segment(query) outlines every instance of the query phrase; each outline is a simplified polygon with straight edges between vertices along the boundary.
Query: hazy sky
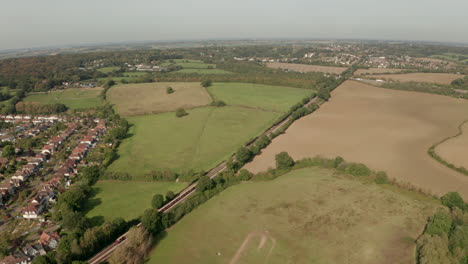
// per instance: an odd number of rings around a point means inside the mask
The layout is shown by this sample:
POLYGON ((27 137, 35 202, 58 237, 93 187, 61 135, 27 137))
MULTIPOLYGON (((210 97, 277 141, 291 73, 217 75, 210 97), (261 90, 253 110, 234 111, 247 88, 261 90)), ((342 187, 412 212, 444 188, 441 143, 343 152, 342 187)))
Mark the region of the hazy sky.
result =
POLYGON ((238 38, 353 38, 415 40, 426 40, 468 43, 468 0, 164 0, 0 0, 0 49, 33 47, 56 45, 133 41, 160 40, 238 38))

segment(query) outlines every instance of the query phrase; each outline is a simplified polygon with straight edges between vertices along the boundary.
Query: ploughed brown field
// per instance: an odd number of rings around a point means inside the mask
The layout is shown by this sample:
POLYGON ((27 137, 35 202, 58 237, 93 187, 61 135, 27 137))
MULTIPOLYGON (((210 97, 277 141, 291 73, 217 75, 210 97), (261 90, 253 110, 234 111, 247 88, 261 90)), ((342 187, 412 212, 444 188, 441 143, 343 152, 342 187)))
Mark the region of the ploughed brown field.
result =
POLYGON ((397 73, 407 71, 412 69, 404 69, 386 68, 370 68, 368 69, 359 69, 354 72, 355 77, 356 76, 370 74, 375 74, 392 73, 397 73))
POLYGON ((266 63, 267 67, 271 68, 287 70, 295 71, 300 72, 321 72, 333 74, 340 74, 348 68, 344 67, 323 66, 313 65, 299 64, 283 63, 266 63))
POLYGON ((452 138, 437 146, 435 150, 438 155, 448 162, 453 164, 458 167, 463 167, 468 169, 468 123, 465 123, 462 127, 462 134, 454 138, 452 138))
POLYGON ((390 176, 401 182, 408 182, 427 191, 440 195, 450 191, 459 191, 464 198, 468 200, 468 177, 448 168, 431 158, 427 153, 428 148, 433 144, 449 136, 457 134, 459 124, 468 117, 468 101, 442 96, 413 92, 384 89, 353 81, 346 81, 332 93, 332 98, 314 113, 298 120, 282 135, 278 137, 258 156, 245 168, 255 173, 275 166, 274 156, 281 151, 287 151, 294 159, 298 159, 320 155, 327 157, 341 156, 349 161, 366 163, 371 169, 386 171, 390 176))
POLYGON ((448 85, 453 81, 460 78, 463 78, 463 75, 454 74, 448 73, 408 73, 404 74, 396 74, 374 75, 370 75, 369 77, 382 79, 390 81, 411 82, 418 82, 435 83, 439 84, 448 85))

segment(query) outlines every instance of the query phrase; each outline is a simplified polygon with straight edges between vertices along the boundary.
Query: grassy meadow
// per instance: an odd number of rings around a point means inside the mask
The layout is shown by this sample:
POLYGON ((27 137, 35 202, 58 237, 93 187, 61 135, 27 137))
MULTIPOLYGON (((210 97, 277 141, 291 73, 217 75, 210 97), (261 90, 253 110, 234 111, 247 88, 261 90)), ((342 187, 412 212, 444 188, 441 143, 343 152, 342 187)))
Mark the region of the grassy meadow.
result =
POLYGON ((170 73, 173 74, 198 74, 202 75, 217 74, 232 74, 232 72, 227 71, 220 69, 193 69, 186 68, 176 71, 170 73))
POLYGON ((91 108, 99 106, 103 103, 99 97, 99 96, 103 88, 68 88, 70 89, 58 90, 49 92, 41 93, 36 93, 30 94, 24 98, 24 101, 28 102, 36 102, 44 104, 49 104, 60 103, 64 104, 71 109, 76 109, 91 108))
POLYGON ((337 175, 331 170, 316 168, 307 168, 293 171, 274 180, 263 182, 247 182, 229 188, 194 210, 171 228, 157 244, 150 256, 149 264, 164 263, 201 263, 205 264, 224 263, 236 264, 263 263, 338 263, 361 264, 386 263, 414 263, 415 239, 421 234, 427 218, 439 206, 434 200, 420 195, 399 190, 391 186, 382 186, 341 175, 337 175))
POLYGON ((250 139, 258 135, 265 130, 278 118, 280 114, 272 112, 240 107, 224 106, 226 107, 205 107, 188 110, 189 115, 178 119, 173 112, 154 115, 134 116, 128 117, 128 121, 133 125, 130 130, 131 136, 120 144, 118 153, 120 157, 109 167, 109 171, 123 171, 144 180, 144 174, 153 170, 169 168, 178 171, 190 169, 199 170, 208 170, 224 160, 250 139))
POLYGON ((97 194, 89 200, 86 206, 87 212, 86 216, 90 218, 104 218, 105 222, 113 218, 120 217, 129 220, 139 217, 144 211, 146 209, 151 207, 151 199, 154 194, 160 194, 165 195, 167 191, 172 191, 176 193, 183 189, 186 185, 185 183, 165 182, 141 182, 117 181, 103 180, 105 181, 100 181, 93 187, 93 191, 97 194))
POLYGON ((201 86, 199 82, 158 82, 156 83, 126 84, 113 87, 108 91, 107 96, 108 101, 115 105, 116 110, 123 115, 134 115, 151 114, 172 111, 174 111, 178 108, 190 108, 207 105, 211 102, 211 98, 206 89, 201 86), (175 93, 167 94, 166 87, 172 87, 175 93))
POLYGON ((116 66, 111 66, 109 67, 105 67, 97 69, 97 71, 104 73, 109 73, 120 69, 120 67, 116 66))
POLYGON ((304 89, 279 86, 245 83, 214 83, 214 85, 208 88, 209 93, 213 96, 215 100, 221 100, 230 105, 238 105, 278 112, 285 112, 289 110, 291 106, 301 101, 305 97, 311 94, 313 91, 304 89))

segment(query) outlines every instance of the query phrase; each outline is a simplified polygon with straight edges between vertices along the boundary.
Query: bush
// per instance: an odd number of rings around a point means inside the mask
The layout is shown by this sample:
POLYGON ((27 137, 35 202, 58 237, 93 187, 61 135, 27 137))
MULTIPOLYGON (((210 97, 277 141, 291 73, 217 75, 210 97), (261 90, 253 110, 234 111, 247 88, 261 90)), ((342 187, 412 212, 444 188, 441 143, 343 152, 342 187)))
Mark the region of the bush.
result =
POLYGON ((378 184, 387 184, 388 182, 388 177, 386 173, 387 172, 382 171, 378 171, 375 178, 375 182, 378 184))
POLYGON ((371 174, 371 170, 364 164, 360 163, 352 163, 346 168, 346 172, 354 176, 368 176, 371 174))
POLYGON ((464 201, 458 192, 450 192, 441 197, 441 200, 442 204, 452 209, 455 207, 456 207, 462 210, 466 210, 466 206, 464 201))
POLYGON ((212 189, 214 186, 213 181, 207 176, 201 176, 197 183, 196 190, 199 192, 204 192, 204 191, 212 189))
POLYGON ((210 80, 203 80, 201 83, 201 85, 205 88, 212 86, 212 81, 210 80))
POLYGON ((250 160, 252 158, 253 154, 250 150, 244 147, 241 147, 237 152, 235 156, 237 161, 240 163, 244 164, 250 160))
POLYGON ((294 166, 295 163, 293 159, 291 158, 287 152, 281 152, 275 156, 276 164, 276 168, 280 170, 287 170, 294 166))
POLYGON ((450 216, 445 212, 438 212, 429 219, 426 229, 426 233, 430 234, 431 235, 437 235, 442 236, 440 235, 446 234, 447 235, 451 228, 452 222, 452 220, 450 216))
POLYGON ((180 108, 176 110, 176 117, 180 118, 181 117, 188 115, 188 114, 184 109, 180 108))
POLYGON ((173 88, 169 86, 169 87, 166 88, 166 92, 167 94, 171 94, 174 93, 174 89, 173 88))
POLYGON ((226 103, 224 101, 218 100, 220 101, 214 101, 210 103, 210 106, 221 107, 226 106, 226 103))
POLYGON ((239 175, 239 179, 243 181, 247 181, 251 179, 253 175, 252 174, 252 173, 245 169, 241 169, 243 170, 240 170, 239 175))

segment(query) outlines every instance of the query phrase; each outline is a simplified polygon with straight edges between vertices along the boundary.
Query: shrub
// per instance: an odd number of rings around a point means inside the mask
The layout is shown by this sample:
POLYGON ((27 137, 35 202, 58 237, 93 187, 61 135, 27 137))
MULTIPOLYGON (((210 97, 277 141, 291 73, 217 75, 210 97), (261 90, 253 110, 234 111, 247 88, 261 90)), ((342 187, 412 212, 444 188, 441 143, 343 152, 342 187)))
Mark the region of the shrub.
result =
POLYGON ((458 192, 450 192, 441 197, 441 200, 442 204, 452 209, 455 207, 456 207, 462 210, 466 210, 466 206, 464 201, 458 192))
POLYGON ((253 154, 250 150, 244 147, 241 147, 237 152, 235 157, 238 162, 244 164, 250 160, 252 158, 253 154))
POLYGON ((388 177, 386 173, 387 172, 382 171, 378 171, 375 178, 375 182, 378 184, 387 184, 388 182, 388 177))
POLYGON ((241 169, 243 170, 240 170, 239 175, 239 179, 243 181, 246 181, 251 179, 253 175, 252 174, 252 173, 245 169, 241 169))
POLYGON ((188 114, 184 109, 180 108, 176 110, 176 117, 180 118, 181 117, 188 115, 188 114))
POLYGON ((166 92, 167 94, 171 94, 174 93, 174 89, 173 88, 169 86, 169 87, 166 88, 166 92))
POLYGON ((210 103, 211 106, 220 107, 222 107, 226 105, 227 104, 223 101, 219 100, 220 101, 214 101, 210 103))
POLYGON ((275 156, 276 164, 277 169, 284 170, 290 169, 295 163, 294 161, 287 152, 281 152, 275 156))
POLYGON ((341 164, 345 161, 344 160, 342 157, 338 156, 337 156, 334 161, 334 168, 338 168, 340 164, 341 164))
POLYGON ((346 172, 354 176, 368 176, 371 174, 371 170, 364 164, 360 163, 352 163, 347 167, 346 172))
POLYGON ((450 230, 452 224, 452 220, 450 216, 445 212, 441 211, 432 216, 429 220, 426 229, 426 233, 430 234, 431 235, 439 235, 447 234, 450 230))
POLYGON ((212 86, 212 81, 210 80, 203 80, 201 83, 201 85, 205 88, 212 86))
POLYGON ((207 176, 201 176, 197 183, 196 190, 199 192, 204 192, 204 191, 212 189, 214 186, 212 179, 211 179, 207 176))

